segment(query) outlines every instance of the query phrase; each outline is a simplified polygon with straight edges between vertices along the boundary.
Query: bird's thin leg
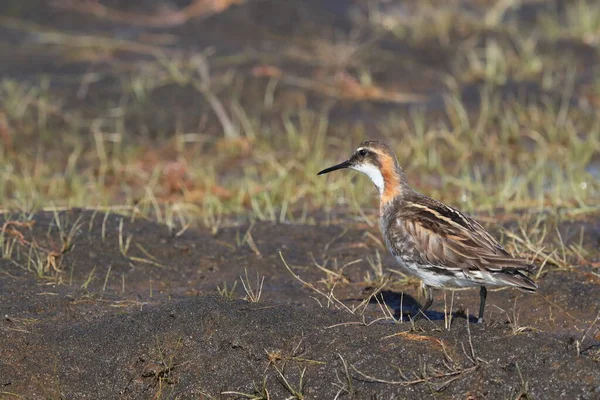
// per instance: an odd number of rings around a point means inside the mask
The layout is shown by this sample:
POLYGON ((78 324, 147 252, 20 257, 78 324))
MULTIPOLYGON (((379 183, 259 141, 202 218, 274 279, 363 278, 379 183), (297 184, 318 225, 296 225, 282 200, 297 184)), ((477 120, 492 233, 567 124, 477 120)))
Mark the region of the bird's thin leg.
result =
POLYGON ((423 285, 423 291, 425 298, 425 302, 424 304, 419 310, 415 316, 414 320, 417 320, 423 316, 425 316, 425 313, 433 303, 433 297, 432 288, 426 285, 423 285))
POLYGON ((480 306, 478 319, 477 323, 483 323, 483 318, 486 300, 487 294, 487 289, 485 286, 481 286, 480 291, 480 306))

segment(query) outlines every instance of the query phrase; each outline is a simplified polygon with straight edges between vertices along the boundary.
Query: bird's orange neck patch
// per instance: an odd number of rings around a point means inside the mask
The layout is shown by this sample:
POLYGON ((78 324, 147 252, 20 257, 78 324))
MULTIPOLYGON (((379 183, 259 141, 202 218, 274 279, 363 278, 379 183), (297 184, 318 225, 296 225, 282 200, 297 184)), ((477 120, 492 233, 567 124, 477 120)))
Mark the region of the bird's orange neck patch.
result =
POLYGON ((384 182, 384 188, 381 194, 381 206, 385 205, 401 194, 401 177, 397 169, 394 159, 388 155, 384 154, 379 156, 379 160, 381 165, 381 171, 384 182))

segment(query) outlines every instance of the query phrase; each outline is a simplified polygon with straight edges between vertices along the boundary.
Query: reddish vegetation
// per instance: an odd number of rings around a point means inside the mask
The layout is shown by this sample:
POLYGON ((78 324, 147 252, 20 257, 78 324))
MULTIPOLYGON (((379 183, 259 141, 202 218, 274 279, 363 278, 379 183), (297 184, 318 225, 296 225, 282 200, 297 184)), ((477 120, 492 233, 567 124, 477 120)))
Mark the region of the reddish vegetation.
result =
POLYGON ((93 16, 100 19, 104 19, 116 22, 142 26, 157 27, 170 27, 182 25, 191 19, 205 17, 222 12, 232 5, 241 4, 246 0, 194 0, 187 6, 179 10, 175 10, 164 7, 154 15, 146 15, 135 12, 125 12, 102 5, 100 0, 53 0, 52 5, 57 8, 71 11, 93 16))

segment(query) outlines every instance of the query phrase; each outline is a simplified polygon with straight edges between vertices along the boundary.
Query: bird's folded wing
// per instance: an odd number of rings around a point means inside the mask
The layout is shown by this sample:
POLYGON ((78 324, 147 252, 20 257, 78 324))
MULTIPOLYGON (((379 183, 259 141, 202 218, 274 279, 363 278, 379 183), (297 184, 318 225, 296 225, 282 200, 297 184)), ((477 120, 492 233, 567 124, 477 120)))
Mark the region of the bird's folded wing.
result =
POLYGON ((443 266, 450 269, 462 269, 477 270, 486 269, 492 271, 515 270, 529 271, 534 267, 525 260, 513 258, 480 224, 456 210, 437 202, 430 205, 419 204, 415 206, 407 205, 405 213, 398 219, 398 223, 402 224, 404 229, 412 238, 414 244, 424 261, 443 266))

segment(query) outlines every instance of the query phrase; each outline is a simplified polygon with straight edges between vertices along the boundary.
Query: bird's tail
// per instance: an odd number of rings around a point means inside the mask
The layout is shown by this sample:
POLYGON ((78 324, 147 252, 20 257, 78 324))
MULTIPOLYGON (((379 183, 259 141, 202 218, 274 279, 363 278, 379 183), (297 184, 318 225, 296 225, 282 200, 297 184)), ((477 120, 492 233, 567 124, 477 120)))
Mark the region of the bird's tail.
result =
POLYGON ((517 288, 525 292, 536 292, 539 286, 530 278, 519 270, 515 269, 513 270, 504 270, 503 276, 503 280, 508 284, 517 288))

